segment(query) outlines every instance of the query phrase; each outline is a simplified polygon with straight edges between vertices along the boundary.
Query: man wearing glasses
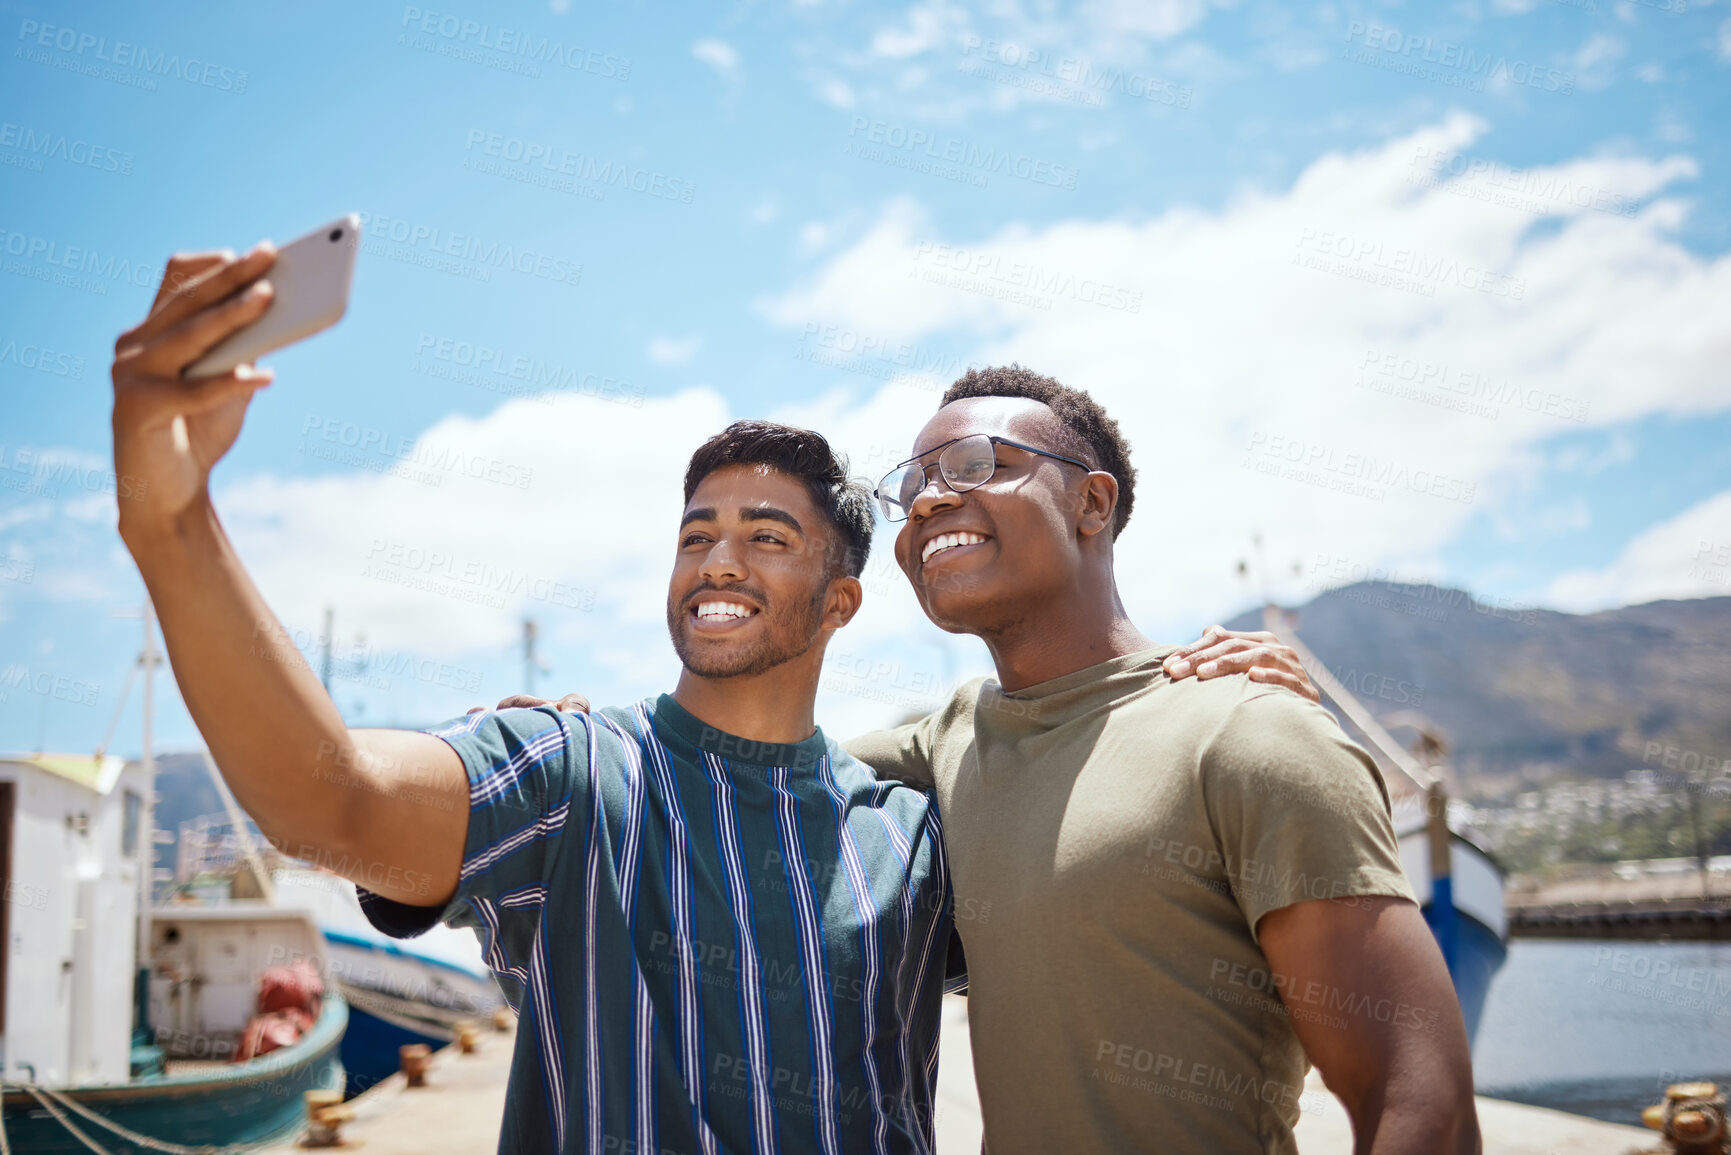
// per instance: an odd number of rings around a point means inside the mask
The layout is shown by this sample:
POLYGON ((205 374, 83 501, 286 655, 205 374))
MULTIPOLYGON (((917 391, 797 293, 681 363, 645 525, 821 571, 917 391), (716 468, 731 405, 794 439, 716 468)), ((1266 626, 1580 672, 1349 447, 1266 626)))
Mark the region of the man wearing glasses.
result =
POLYGON ((760 422, 736 423, 700 447, 689 464, 666 603, 669 631, 683 668, 674 692, 592 715, 548 709, 473 713, 431 733, 349 729, 247 575, 210 503, 209 472, 235 442, 252 396, 271 376, 250 367, 192 382, 183 370, 270 307, 272 250, 172 257, 149 317, 116 341, 113 423, 116 472, 136 483, 120 505, 119 530, 151 593, 185 703, 237 797, 279 849, 332 866, 364 888, 367 915, 388 932, 410 935, 440 919, 477 929, 488 960, 521 1015, 499 1148, 510 1153, 930 1152, 937 1023, 953 915, 938 816, 929 794, 875 778, 816 728, 812 709, 828 638, 857 612, 871 532, 870 499, 816 433, 760 422))
POLYGON ((1185 661, 1142 635, 1124 612, 1112 550, 1133 509, 1136 475, 1117 425, 1089 395, 1016 366, 970 372, 954 384, 914 443, 915 456, 887 474, 875 491, 886 517, 901 524, 894 551, 925 612, 939 628, 982 638, 998 674, 960 688, 943 709, 916 723, 849 742, 848 749, 883 777, 936 788, 959 909, 990 903, 992 918, 957 922, 968 960, 972 1048, 990 1152, 1291 1151, 1307 1055, 1350 1111, 1360 1152, 1474 1151, 1478 1140, 1467 1040, 1449 975, 1405 882, 1379 771, 1316 703, 1245 678, 1175 680, 1185 661))
POLYGON ((1128 618, 1117 588, 1112 545, 1134 507, 1136 474, 1117 424, 1086 394, 1017 367, 971 371, 951 388, 915 442, 915 456, 886 474, 875 492, 886 518, 901 525, 895 555, 934 624, 985 640, 998 674, 960 687, 944 708, 917 723, 850 741, 848 750, 884 778, 936 789, 959 909, 991 909, 991 919, 957 920, 969 967, 970 1023, 987 1146, 990 1152, 1291 1151, 1307 1056, 1351 1113, 1360 1152, 1476 1151, 1478 1140, 1467 1040, 1449 976, 1409 891, 1392 832, 1386 790, 1373 763, 1308 696, 1278 692, 1292 674, 1267 661, 1244 677, 1219 677, 1223 659, 1151 643, 1128 618))

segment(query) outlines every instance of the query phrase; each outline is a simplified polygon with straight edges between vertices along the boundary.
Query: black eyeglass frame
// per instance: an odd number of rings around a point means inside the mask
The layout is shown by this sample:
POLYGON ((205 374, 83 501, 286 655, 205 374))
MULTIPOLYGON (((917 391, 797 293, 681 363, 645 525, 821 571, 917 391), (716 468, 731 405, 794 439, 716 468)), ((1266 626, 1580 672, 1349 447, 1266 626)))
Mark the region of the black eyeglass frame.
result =
MULTIPOLYGON (((941 465, 941 453, 951 446, 970 439, 984 436, 993 445, 1005 445, 1074 465, 1092 473, 1095 467, 1075 458, 1038 448, 995 435, 969 434, 945 442, 894 466, 883 475, 873 493, 887 521, 893 523, 907 520, 911 510, 885 492, 885 483, 900 470, 934 454, 940 455, 933 463, 941 465)), ((992 472, 979 482, 959 487, 945 477, 945 482, 955 493, 967 492, 989 483, 996 474, 996 463, 994 459, 992 472)), ((930 484, 929 473, 930 465, 922 465, 920 493, 930 484)))

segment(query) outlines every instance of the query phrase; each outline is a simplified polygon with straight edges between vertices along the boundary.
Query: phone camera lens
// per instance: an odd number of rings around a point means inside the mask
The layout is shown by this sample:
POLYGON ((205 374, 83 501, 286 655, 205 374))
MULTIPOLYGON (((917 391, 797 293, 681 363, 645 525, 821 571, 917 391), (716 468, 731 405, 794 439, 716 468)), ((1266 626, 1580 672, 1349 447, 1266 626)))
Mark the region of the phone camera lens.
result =
POLYGON ((336 228, 331 231, 328 238, 332 242, 337 242, 343 237, 343 230, 340 228, 336 228))

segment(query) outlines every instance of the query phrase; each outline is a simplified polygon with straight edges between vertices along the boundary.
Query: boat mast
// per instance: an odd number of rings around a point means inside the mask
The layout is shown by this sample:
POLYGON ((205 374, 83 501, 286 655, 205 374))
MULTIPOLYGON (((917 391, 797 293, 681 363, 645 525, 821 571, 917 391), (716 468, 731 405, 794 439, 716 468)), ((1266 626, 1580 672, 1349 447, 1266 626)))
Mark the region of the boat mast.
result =
POLYGON ((1427 919, 1452 976, 1456 969, 1457 921, 1452 889, 1452 837, 1447 824, 1448 795, 1443 776, 1422 763, 1396 741, 1361 702, 1302 644, 1284 611, 1269 601, 1263 611, 1264 628, 1296 652, 1309 675, 1318 687, 1362 733, 1368 743, 1426 796, 1431 904, 1427 919))
MULTIPOLYGON (((142 611, 144 638, 140 661, 143 668, 142 703, 142 745, 141 764, 144 778, 140 825, 140 887, 136 967, 141 972, 148 975, 151 938, 151 907, 154 889, 155 849, 154 808, 156 780, 153 744, 154 670, 159 658, 156 647, 153 607, 147 595, 142 611)), ((148 977, 140 980, 141 1000, 148 997, 148 977)))

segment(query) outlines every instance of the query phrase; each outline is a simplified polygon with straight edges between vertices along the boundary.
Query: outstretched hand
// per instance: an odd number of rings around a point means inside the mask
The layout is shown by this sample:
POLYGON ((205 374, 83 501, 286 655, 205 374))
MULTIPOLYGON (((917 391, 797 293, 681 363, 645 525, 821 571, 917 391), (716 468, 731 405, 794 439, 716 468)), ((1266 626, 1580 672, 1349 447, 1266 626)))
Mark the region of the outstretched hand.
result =
POLYGON ((1244 672, 1252 682, 1283 686, 1314 702, 1320 702, 1320 694, 1304 669, 1296 652, 1268 631, 1230 631, 1219 625, 1211 625, 1202 638, 1179 649, 1165 659, 1164 667, 1171 680, 1176 681, 1193 675, 1202 680, 1244 672))
POLYGON ((171 521, 206 492, 210 470, 236 440, 251 396, 272 379, 270 373, 245 364, 227 373, 195 381, 182 377, 185 369, 234 332, 257 320, 270 305, 272 288, 264 278, 275 259, 275 250, 265 242, 240 258, 229 251, 171 256, 150 313, 143 322, 117 338, 112 372, 114 392, 113 429, 116 475, 122 479, 121 525, 171 521))

